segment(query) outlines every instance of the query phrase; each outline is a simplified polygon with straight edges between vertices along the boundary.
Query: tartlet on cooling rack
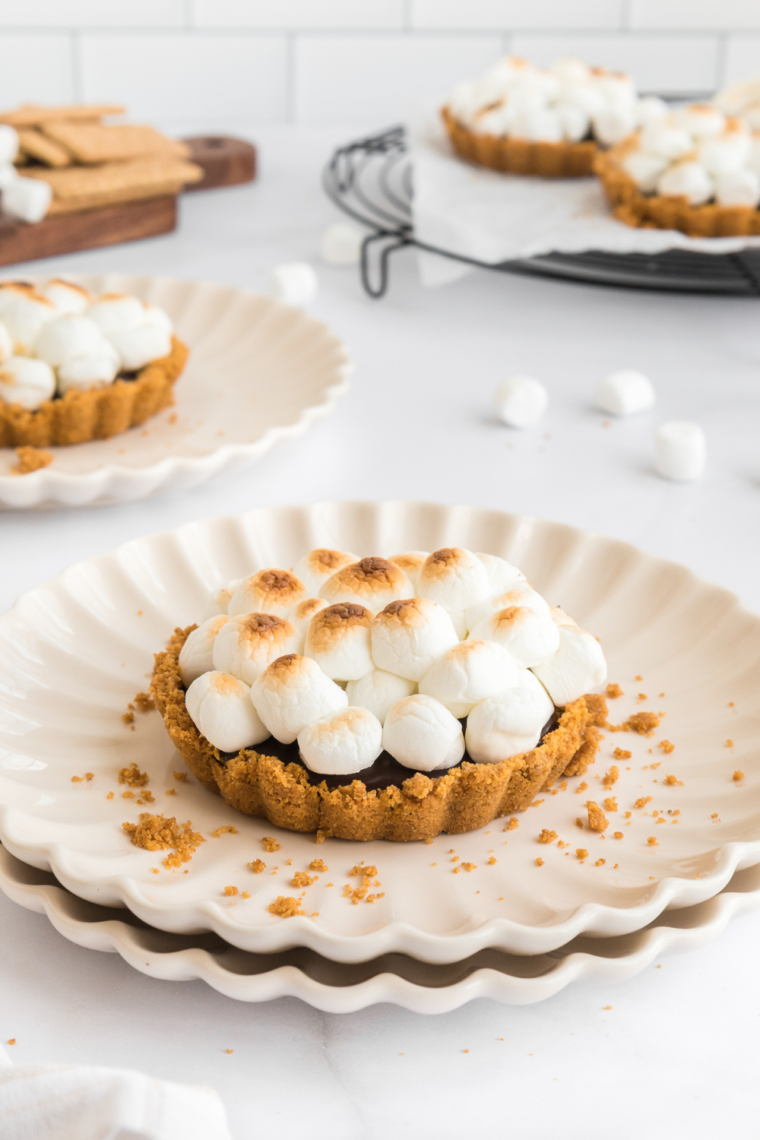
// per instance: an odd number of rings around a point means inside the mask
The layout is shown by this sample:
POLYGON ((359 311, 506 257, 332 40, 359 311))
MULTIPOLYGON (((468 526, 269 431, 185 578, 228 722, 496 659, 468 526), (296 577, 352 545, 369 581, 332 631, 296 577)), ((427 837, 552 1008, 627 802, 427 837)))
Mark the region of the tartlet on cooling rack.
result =
POLYGON ((169 318, 162 310, 128 295, 106 294, 96 297, 71 282, 54 279, 38 286, 22 282, 0 282, 0 447, 32 447, 65 446, 110 437, 138 425, 173 403, 173 388, 187 361, 188 349, 174 334, 169 318))
POLYGON ((515 568, 500 558, 446 547, 431 554, 413 552, 387 559, 323 550, 308 552, 293 570, 268 569, 229 584, 216 595, 217 613, 199 625, 176 630, 165 650, 157 653, 151 689, 172 741, 197 779, 235 808, 287 829, 355 840, 416 840, 472 830, 508 813, 522 810, 561 776, 580 775, 597 754, 598 728, 606 719, 605 699, 594 692, 606 679, 606 665, 598 642, 560 610, 552 609, 515 568))

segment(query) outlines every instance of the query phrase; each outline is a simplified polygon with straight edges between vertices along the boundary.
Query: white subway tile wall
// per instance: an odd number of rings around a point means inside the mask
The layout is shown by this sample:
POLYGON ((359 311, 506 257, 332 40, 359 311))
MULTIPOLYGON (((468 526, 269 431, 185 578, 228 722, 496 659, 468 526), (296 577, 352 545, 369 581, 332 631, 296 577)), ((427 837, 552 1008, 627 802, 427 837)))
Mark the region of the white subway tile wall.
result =
POLYGON ((165 122, 357 123, 382 126, 402 117, 415 103, 439 99, 456 81, 476 75, 505 52, 515 52, 544 63, 564 54, 576 54, 591 62, 631 70, 643 90, 689 95, 706 93, 727 80, 747 77, 760 70, 760 30, 760 0, 520 0, 64 0, 24 0, 19 4, 0 3, 0 38, 6 63, 0 73, 0 108, 27 101, 60 102, 74 99, 121 100, 136 117, 165 122))

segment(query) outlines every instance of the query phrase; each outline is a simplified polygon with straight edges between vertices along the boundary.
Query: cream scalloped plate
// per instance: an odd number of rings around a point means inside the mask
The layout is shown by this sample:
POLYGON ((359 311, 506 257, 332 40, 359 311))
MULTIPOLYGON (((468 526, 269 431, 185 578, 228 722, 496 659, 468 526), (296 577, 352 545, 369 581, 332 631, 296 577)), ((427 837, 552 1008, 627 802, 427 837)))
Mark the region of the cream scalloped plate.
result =
POLYGON ((173 320, 178 336, 192 349, 187 366, 175 387, 176 405, 149 419, 144 425, 102 441, 50 449, 55 457, 50 467, 20 477, 9 473, 16 459, 13 449, 0 449, 0 504, 19 509, 54 503, 70 506, 131 500, 192 487, 219 473, 240 469, 269 451, 276 443, 302 435, 314 422, 328 413, 348 385, 350 362, 344 345, 325 325, 302 312, 261 295, 228 286, 168 278, 110 274, 72 277, 93 292, 126 292, 163 307, 173 320))
POLYGON ((414 1012, 432 1014, 448 1012, 480 997, 512 1005, 528 1004, 549 998, 573 982, 615 982, 629 979, 663 956, 702 946, 721 934, 731 918, 751 912, 760 907, 760 865, 735 873, 725 890, 701 904, 667 912, 643 929, 630 935, 601 939, 581 937, 547 955, 509 955, 497 950, 484 950, 459 963, 433 965, 394 953, 362 964, 335 963, 305 948, 258 956, 229 946, 213 934, 177 935, 153 929, 123 910, 110 910, 82 900, 63 889, 50 874, 25 865, 0 846, 0 891, 26 909, 45 914, 58 932, 77 946, 119 954, 130 966, 151 977, 169 981, 202 980, 212 988, 236 1000, 258 1002, 293 996, 327 1013, 349 1013, 386 1001, 414 1012))
POLYGON ((760 862, 760 620, 728 593, 677 565, 638 551, 625 543, 554 523, 472 508, 406 503, 330 503, 306 507, 266 509, 191 525, 128 543, 114 552, 74 566, 57 580, 28 592, 0 622, 0 839, 15 857, 53 874, 71 893, 105 906, 125 906, 151 926, 176 933, 212 931, 239 949, 268 954, 301 945, 335 961, 359 963, 395 951, 435 964, 457 962, 487 948, 530 955, 548 953, 580 935, 619 936, 643 929, 667 908, 694 906, 721 892, 735 872, 760 862), (319 544, 380 554, 454 544, 505 556, 524 569, 534 586, 599 636, 624 696, 610 703, 615 723, 639 708, 663 711, 664 722, 652 738, 608 731, 585 791, 575 778, 529 807, 510 830, 502 819, 467 835, 441 836, 429 844, 357 843, 291 833, 238 813, 191 778, 179 783, 172 774, 183 767, 157 712, 136 715, 134 729, 121 719, 132 696, 147 686, 153 656, 176 626, 188 625, 204 612, 210 592, 219 584, 264 566, 291 565, 302 552, 319 544), (134 848, 120 826, 146 810, 188 819, 206 838, 190 863, 174 871, 164 868, 161 853, 134 848), (133 762, 149 773, 153 803, 141 807, 116 780, 119 769, 133 762), (578 826, 587 798, 604 801, 611 824, 604 836, 578 826), (372 904, 348 896, 361 880, 351 873, 361 860, 375 867, 372 904), (303 915, 284 919, 267 911, 277 896, 301 897, 303 915), (305 891, 291 880, 317 857, 329 868, 305 891), (614 765, 620 774, 611 790, 604 790, 600 777, 614 765), (564 846, 537 843, 542 828, 555 832, 564 846), (246 865, 263 859, 267 870, 255 875, 246 865), (263 837, 273 837, 281 846, 269 853, 263 837), (615 747, 632 755, 614 758, 615 747), (237 831, 212 834, 231 824, 237 831))

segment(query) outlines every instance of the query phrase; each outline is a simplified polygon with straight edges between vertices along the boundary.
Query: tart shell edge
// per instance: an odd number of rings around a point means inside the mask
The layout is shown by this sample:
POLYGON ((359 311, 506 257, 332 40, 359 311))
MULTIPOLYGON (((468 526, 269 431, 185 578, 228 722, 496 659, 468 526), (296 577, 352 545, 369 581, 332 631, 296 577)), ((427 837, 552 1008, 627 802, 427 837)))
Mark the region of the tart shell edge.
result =
POLYGON ((595 141, 567 142, 541 142, 476 133, 457 121, 448 107, 444 106, 440 113, 451 143, 459 156, 481 166, 497 171, 550 178, 582 177, 592 175, 595 156, 600 152, 595 141))

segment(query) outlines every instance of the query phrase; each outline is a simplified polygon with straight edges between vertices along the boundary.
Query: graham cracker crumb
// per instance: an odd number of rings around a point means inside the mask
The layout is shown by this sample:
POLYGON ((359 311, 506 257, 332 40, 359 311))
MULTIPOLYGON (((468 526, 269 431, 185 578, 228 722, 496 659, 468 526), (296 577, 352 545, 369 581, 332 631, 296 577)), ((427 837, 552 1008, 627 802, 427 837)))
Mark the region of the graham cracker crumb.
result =
MULTIPOLYGON (((140 711, 145 713, 156 708, 155 702, 148 692, 138 692, 133 699, 134 706, 140 711)), ((142 611, 138 611, 138 615, 142 615, 142 611)))
POLYGON ((174 779, 180 782, 186 781, 188 777, 187 771, 173 771, 173 775, 174 779))
POLYGON ((734 747, 734 743, 732 739, 727 739, 725 743, 726 747, 730 748, 734 747))
POLYGON ((615 797, 608 797, 603 800, 603 805, 605 810, 612 813, 617 812, 618 808, 617 801, 615 797))
POLYGON ((308 887, 318 880, 316 877, 311 877, 308 873, 300 871, 295 872, 291 881, 291 885, 296 888, 303 887, 308 887))
POLYGON ((658 748, 660 748, 664 753, 669 754, 673 752, 675 747, 676 746, 667 740, 663 740, 658 743, 658 748))
POLYGON ((635 675, 634 680, 638 681, 639 682, 643 681, 643 676, 639 675, 635 675))
POLYGON ((151 851, 172 848, 173 852, 163 860, 163 865, 168 868, 175 868, 190 861, 197 847, 206 840, 201 834, 193 831, 189 820, 183 825, 179 825, 174 817, 166 818, 162 815, 153 815, 141 812, 138 824, 126 822, 122 824, 123 829, 130 837, 134 845, 151 851))
POLYGON ((253 861, 246 864, 249 869, 254 873, 258 874, 263 872, 266 868, 266 864, 262 860, 257 858, 257 859, 253 861))
POLYGON ((297 916, 306 914, 300 906, 300 900, 293 897, 285 896, 278 896, 274 902, 270 903, 267 909, 269 913, 279 917, 285 918, 297 916))
POLYGON ((377 868, 373 865, 366 866, 362 863, 355 865, 348 873, 352 876, 359 875, 372 877, 376 877, 378 873, 377 868))
POLYGON ((658 841, 655 836, 648 836, 647 839, 647 844, 651 846, 658 845, 658 841))
POLYGON ((616 699, 624 695, 623 691, 618 683, 611 683, 607 685, 606 692, 606 697, 609 699, 616 699))
POLYGON ((263 837, 261 840, 265 848, 268 853, 273 853, 281 849, 280 843, 272 837, 263 837))
POLYGON ((212 837, 218 838, 225 834, 238 834, 237 829, 234 825, 224 825, 212 831, 212 837))
POLYGON ((600 866, 605 864, 606 860, 603 858, 599 858, 599 859, 595 861, 595 866, 600 866))
POLYGON ((589 853, 587 849, 583 848, 577 848, 576 851, 576 857, 580 860, 588 858, 589 853))
POLYGON ((641 712, 633 714, 627 722, 629 730, 641 735, 645 735, 649 736, 659 725, 661 720, 661 716, 650 711, 651 712, 641 712))
POLYGON ((532 807, 536 807, 541 805, 545 802, 544 801, 543 799, 536 799, 528 806, 532 807))
POLYGON ((94 777, 94 773, 89 772, 84 774, 83 776, 75 776, 77 775, 71 777, 71 782, 90 782, 94 777))
POLYGON ((732 779, 736 782, 741 781, 744 777, 744 772, 740 770, 736 770, 733 774, 732 779))
POLYGON ((120 769, 118 776, 118 782, 121 784, 126 784, 133 788, 136 787, 144 787, 148 782, 150 778, 148 772, 141 772, 137 764, 133 762, 127 767, 120 769))
POLYGON ((613 753, 613 758, 619 760, 626 760, 631 758, 632 754, 630 751, 626 750, 616 747, 613 753))
POLYGON ((491 855, 489 859, 487 861, 487 865, 493 865, 497 863, 497 858, 496 860, 495 856, 491 855))
POLYGON ((634 804, 634 808, 644 808, 648 803, 652 801, 653 797, 651 796, 645 796, 647 797, 642 797, 636 800, 634 804))
POLYGON ((6 1043, 11 1046, 12 1046, 16 1044, 16 1038, 14 1037, 15 1038, 8 1039, 6 1043))
POLYGON ((672 774, 668 774, 665 778, 664 783, 667 785, 674 786, 676 785, 683 786, 683 781, 679 780, 676 776, 672 774))
POLYGON ((620 839, 624 838, 624 833, 620 831, 615 831, 617 832, 613 833, 613 838, 620 840, 620 839))
POLYGON ((539 867, 544 865, 544 859, 538 856, 535 860, 535 865, 539 867))
POLYGON ((551 844, 558 837, 558 833, 552 830, 546 829, 542 829, 538 837, 538 842, 542 844, 551 844))
POLYGON ((106 798, 108 800, 112 800, 114 797, 114 791, 109 791, 111 792, 107 793, 106 798))
POLYGON ((144 789, 137 801, 137 803, 143 805, 155 802, 154 796, 150 790, 144 789))
POLYGON ((309 870, 316 872, 326 872, 330 869, 322 859, 318 858, 313 860, 308 866, 309 870))
POLYGON ((127 725, 132 725, 134 722, 134 712, 130 710, 123 714, 121 718, 123 722, 127 725))
POLYGON ((470 872, 477 868, 477 865, 471 862, 462 862, 461 866, 463 867, 465 871, 470 872))
POLYGON ((242 893, 241 897, 244 899, 250 899, 251 896, 249 892, 244 890, 242 893))
POLYGON ((175 788, 171 788, 166 790, 165 794, 168 795, 176 795, 176 790, 175 788))
POLYGON ((575 790, 575 794, 579 794, 588 789, 588 782, 583 781, 575 790))
POLYGON ((519 827, 519 822, 516 817, 512 817, 505 826, 502 830, 505 831, 509 831, 519 827))
POLYGON ((603 778, 603 786, 607 788, 611 787, 619 778, 619 769, 613 765, 603 778))
POLYGON ((325 841, 328 837, 328 831, 321 829, 317 829, 315 840, 318 845, 325 841))
POLYGON ((236 896, 239 892, 237 886, 225 886, 224 891, 225 896, 236 896))
POLYGON ((135 799, 135 793, 130 790, 122 792, 122 798, 129 799, 135 799))
POLYGON ((597 832, 602 832, 609 826, 609 822, 596 801, 587 801, 588 824, 591 829, 597 832))
POLYGON ((16 448, 17 463, 11 467, 11 475, 20 476, 37 471, 50 465, 53 461, 53 455, 46 450, 30 446, 21 446, 16 448))

